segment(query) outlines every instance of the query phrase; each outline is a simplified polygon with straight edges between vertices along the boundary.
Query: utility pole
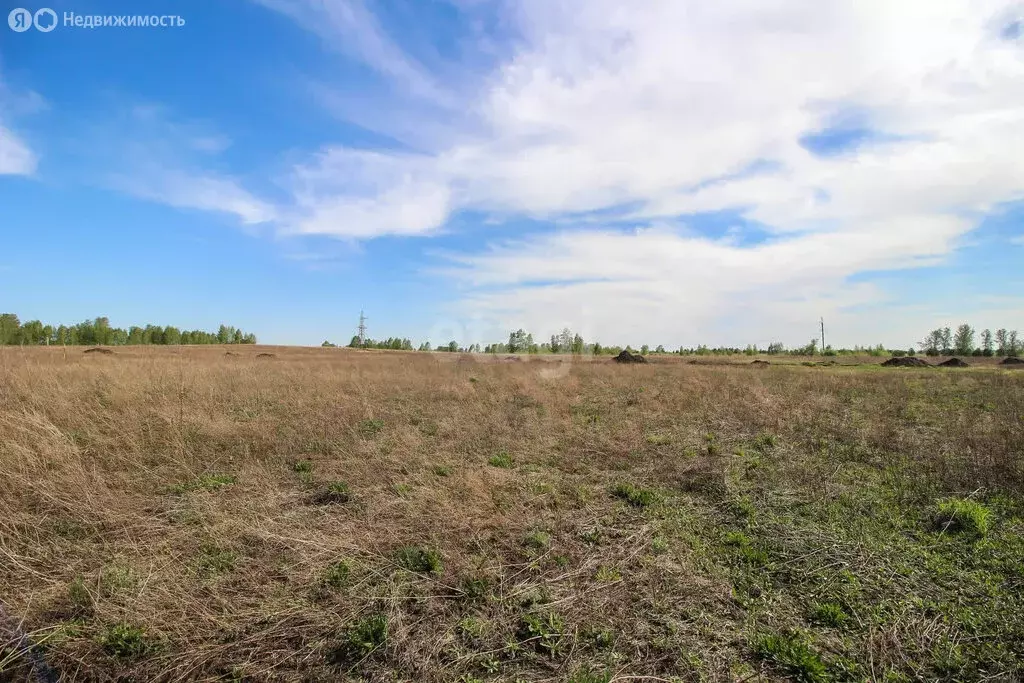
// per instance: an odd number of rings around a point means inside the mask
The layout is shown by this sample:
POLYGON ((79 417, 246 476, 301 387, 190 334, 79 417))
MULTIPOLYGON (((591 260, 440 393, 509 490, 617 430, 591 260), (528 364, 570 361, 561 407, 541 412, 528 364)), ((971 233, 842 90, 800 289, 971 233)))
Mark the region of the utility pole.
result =
POLYGON ((824 353, 825 347, 825 334, 824 329, 823 316, 820 321, 821 331, 821 343, 822 353, 824 353))
POLYGON ((358 329, 358 333, 360 345, 361 348, 364 348, 366 339, 365 335, 366 331, 366 327, 365 323, 366 319, 362 310, 361 309, 358 329))

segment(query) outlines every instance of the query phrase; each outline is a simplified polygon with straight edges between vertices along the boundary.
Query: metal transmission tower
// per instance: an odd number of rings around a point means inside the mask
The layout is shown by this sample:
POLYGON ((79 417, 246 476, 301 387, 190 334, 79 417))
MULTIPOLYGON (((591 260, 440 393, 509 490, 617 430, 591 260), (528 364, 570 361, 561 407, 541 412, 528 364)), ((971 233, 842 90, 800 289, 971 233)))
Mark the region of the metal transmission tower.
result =
POLYGON ((358 330, 359 343, 361 348, 365 348, 366 338, 366 326, 365 324, 366 318, 363 311, 361 309, 358 330))

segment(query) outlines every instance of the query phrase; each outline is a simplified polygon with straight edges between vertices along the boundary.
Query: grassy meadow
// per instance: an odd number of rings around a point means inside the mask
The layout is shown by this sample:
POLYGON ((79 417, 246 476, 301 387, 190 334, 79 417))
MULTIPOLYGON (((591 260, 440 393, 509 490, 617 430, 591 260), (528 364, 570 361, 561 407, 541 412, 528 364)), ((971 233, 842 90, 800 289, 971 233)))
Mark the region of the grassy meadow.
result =
POLYGON ((854 367, 752 366, 748 357, 707 364, 666 357, 630 367, 600 360, 259 347, 122 347, 107 356, 69 348, 0 348, 0 680, 133 681, 531 681, 1020 680, 1024 664, 1024 370, 854 367))

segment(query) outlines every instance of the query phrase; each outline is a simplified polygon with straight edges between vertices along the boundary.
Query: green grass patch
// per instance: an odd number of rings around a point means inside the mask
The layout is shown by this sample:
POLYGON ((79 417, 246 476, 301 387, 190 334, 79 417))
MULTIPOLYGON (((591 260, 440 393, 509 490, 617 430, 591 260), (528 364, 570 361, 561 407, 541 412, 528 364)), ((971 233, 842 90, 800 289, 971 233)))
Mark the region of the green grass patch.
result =
POLYGON ((658 498, 657 494, 654 490, 639 487, 627 482, 623 482, 618 484, 613 488, 612 492, 614 496, 623 500, 635 507, 647 507, 657 502, 658 498))
POLYGON ((992 518, 992 511, 982 503, 970 499, 954 498, 949 498, 939 502, 936 513, 932 521, 933 526, 938 532, 953 533, 962 533, 970 536, 983 537, 988 533, 992 518))
POLYGON ((503 451, 489 458, 488 462, 491 466, 499 468, 510 469, 514 466, 514 462, 512 456, 506 452, 503 451))
POLYGON ((417 573, 439 574, 443 568, 442 559, 440 553, 433 549, 416 546, 405 546, 398 549, 395 554, 396 562, 402 567, 410 571, 417 573))
POLYGON ((774 664, 779 670, 795 680, 807 683, 815 683, 829 680, 828 669, 818 654, 797 632, 779 634, 763 634, 753 638, 753 649, 758 656, 774 664))
POLYGON ((155 647, 148 637, 144 629, 127 623, 118 623, 107 626, 100 634, 97 640, 109 655, 124 659, 139 657, 151 652, 155 647))

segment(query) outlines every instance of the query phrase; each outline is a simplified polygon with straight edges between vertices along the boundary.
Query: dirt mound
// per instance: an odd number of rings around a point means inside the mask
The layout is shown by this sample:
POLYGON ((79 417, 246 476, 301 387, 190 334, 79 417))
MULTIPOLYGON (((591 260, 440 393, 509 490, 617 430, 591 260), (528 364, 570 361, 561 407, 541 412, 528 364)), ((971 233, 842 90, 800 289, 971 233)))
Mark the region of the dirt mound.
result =
POLYGON ((622 350, 613 360, 619 363, 646 363, 647 359, 643 356, 639 354, 635 354, 631 353, 627 350, 622 350))
POLYGON ((238 354, 230 351, 226 351, 228 352, 225 352, 225 356, 238 356, 238 354))
POLYGON ((760 366, 766 366, 771 365, 769 361, 762 360, 760 359, 756 359, 751 362, 751 365, 760 366))
POLYGON ((111 355, 115 352, 109 349, 98 347, 95 347, 87 349, 82 352, 86 354, 98 353, 106 355, 111 355))
POLYGON ((882 363, 881 365, 887 367, 932 367, 929 363, 918 357, 906 356, 902 356, 900 357, 893 357, 882 363))
POLYGON ((1003 365, 1024 365, 1024 359, 1017 357, 1007 357, 1000 363, 1003 365))
POLYGON ((958 358, 951 358, 937 365, 941 367, 969 367, 969 364, 962 360, 958 358))
POLYGON ((258 353, 255 358, 275 358, 277 354, 264 352, 262 353, 258 353))

